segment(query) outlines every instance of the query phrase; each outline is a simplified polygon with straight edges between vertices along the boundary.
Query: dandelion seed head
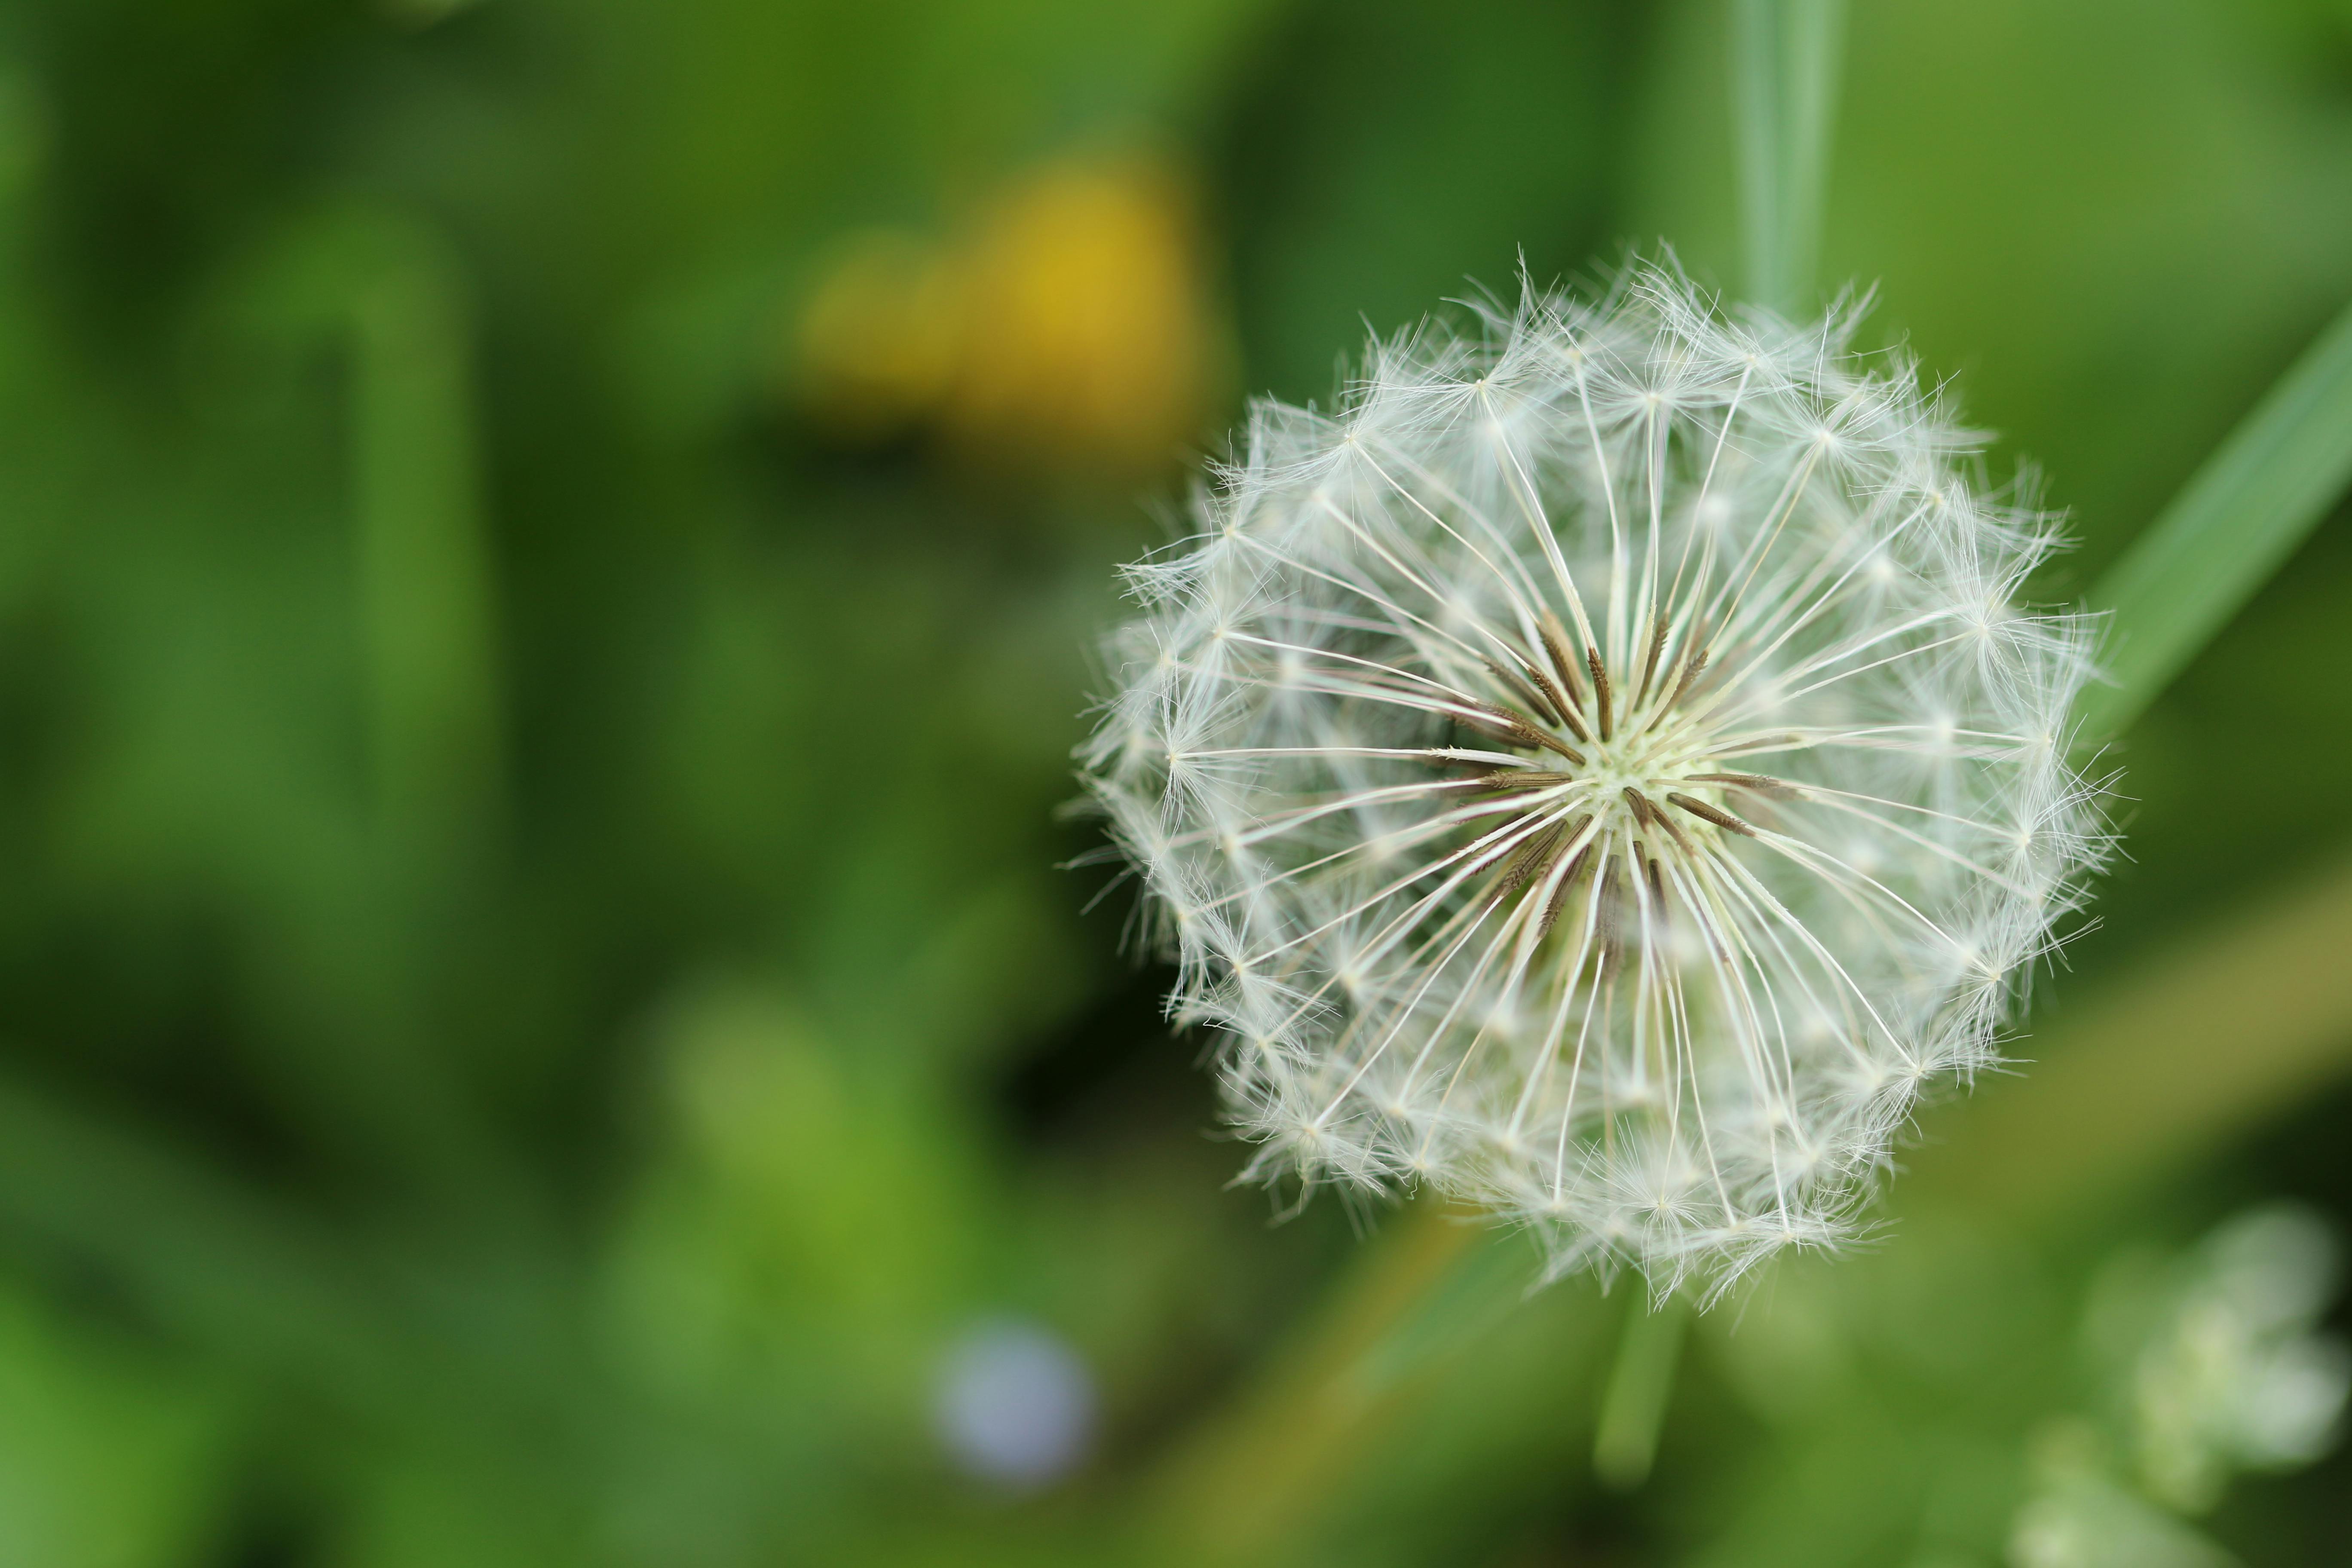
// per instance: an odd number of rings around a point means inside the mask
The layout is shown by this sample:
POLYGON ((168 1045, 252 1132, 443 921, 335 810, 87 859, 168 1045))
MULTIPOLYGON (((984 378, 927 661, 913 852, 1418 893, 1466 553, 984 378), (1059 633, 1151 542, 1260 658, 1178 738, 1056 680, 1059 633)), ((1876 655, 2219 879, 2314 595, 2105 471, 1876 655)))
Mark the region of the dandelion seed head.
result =
POLYGON ((1719 1285, 1783 1246, 1834 1243, 1921 1091, 1988 1063, 2019 983, 2105 848, 2091 789, 2063 763, 2068 707, 2089 672, 2084 626, 2020 606, 2017 589, 2056 537, 2049 521, 1973 493, 1962 465, 1974 448, 1904 362, 1853 354, 1850 312, 1802 329, 1760 312, 1730 320, 1670 271, 1637 266, 1595 302, 1534 291, 1473 333, 1428 329, 1371 348, 1367 374, 1333 414, 1260 404, 1180 550, 1129 573, 1141 613, 1109 643, 1115 689, 1080 756, 1087 784, 1159 903, 1181 979, 1171 1009, 1252 1042, 1219 1056, 1229 1114, 1260 1146, 1250 1174, 1384 1187, 1425 1184, 1528 1224, 1550 1240, 1553 1273, 1637 1268, 1660 1289, 1694 1277, 1719 1285))

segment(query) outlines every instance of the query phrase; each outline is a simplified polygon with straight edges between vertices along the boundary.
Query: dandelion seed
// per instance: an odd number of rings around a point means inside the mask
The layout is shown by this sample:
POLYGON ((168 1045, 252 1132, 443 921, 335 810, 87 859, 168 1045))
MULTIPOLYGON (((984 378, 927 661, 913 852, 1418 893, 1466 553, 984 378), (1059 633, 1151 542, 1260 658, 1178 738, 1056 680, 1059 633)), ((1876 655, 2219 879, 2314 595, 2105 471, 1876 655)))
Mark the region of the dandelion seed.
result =
POLYGON ((1143 876, 1182 976, 1171 1011, 1269 1047, 1222 1055, 1229 1112, 1259 1144, 1250 1174, 1387 1186, 1424 1181, 1541 1230, 1556 1269, 1639 1268, 1661 1289, 1694 1275, 1719 1284, 1781 1246, 1836 1241, 1921 1089, 1992 1062, 1995 1030, 2103 847, 2088 788, 2052 743, 2088 669, 2084 623, 2017 608, 2017 587, 2053 541, 2048 521, 1973 494, 1959 467, 1971 447, 1903 363, 1876 374, 1850 352, 1851 310, 1802 329, 1762 312, 1727 319, 1666 270, 1637 267, 1596 304, 1534 292, 1474 335, 1429 331, 1373 347, 1363 378, 1336 415, 1260 405, 1181 550, 1130 570, 1143 613, 1113 638, 1114 691, 1081 758, 1088 786, 1143 876))

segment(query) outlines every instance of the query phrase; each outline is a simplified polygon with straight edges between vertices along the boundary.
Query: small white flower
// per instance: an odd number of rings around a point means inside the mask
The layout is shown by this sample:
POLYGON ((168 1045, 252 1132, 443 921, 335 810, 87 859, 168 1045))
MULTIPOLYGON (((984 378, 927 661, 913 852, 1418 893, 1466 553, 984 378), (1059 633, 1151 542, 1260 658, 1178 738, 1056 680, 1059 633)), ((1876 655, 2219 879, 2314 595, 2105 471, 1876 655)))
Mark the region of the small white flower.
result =
POLYGON ((1382 1185, 1421 1180, 1540 1227, 1559 1271, 1635 1265, 1661 1289, 1694 1273, 1723 1280, 1783 1245, 1835 1240, 1922 1088, 1994 1060, 1993 1034, 2101 847, 2088 789, 2052 743, 2088 669, 2083 622, 2019 609, 2019 587, 2054 541, 2047 521, 1977 494, 1960 468, 1973 447, 1902 363, 1874 374, 1849 351, 1852 311, 1801 329, 1759 311, 1728 321, 1673 274, 1638 267, 1598 304, 1535 293, 1470 337, 1433 329, 1373 348, 1367 374, 1336 415, 1262 404, 1182 549, 1129 568, 1142 613, 1112 640, 1115 689, 1080 759, 1181 966, 1173 1013, 1228 1033, 1222 1070, 1232 1117, 1262 1144, 1250 1173, 1382 1185))
POLYGON ((2116 1443, 2080 1416, 2062 1416, 2044 1423, 2032 1447, 2031 1495, 2012 1521, 2009 1559, 2019 1568, 2222 1568, 2237 1560, 2175 1516, 2210 1511, 2240 1470, 2289 1471, 2315 1463, 2335 1447, 2352 1380, 2352 1354, 2335 1338, 2315 1331, 2336 1294, 2337 1247, 2326 1224, 2308 1211, 2283 1204, 2244 1212, 2215 1230, 2191 1253, 2154 1275, 2131 1253, 2117 1258, 2094 1299, 2089 1327, 2115 1352, 2116 1443))
POLYGON ((2133 1397, 2142 1482, 2153 1495, 2174 1508, 2195 1511, 2212 1507, 2234 1469, 2291 1469, 2310 1463, 2331 1449, 2352 1383, 2352 1358, 2340 1342, 2313 1332, 2335 1297, 2336 1247, 2324 1222, 2304 1211, 2282 1205, 2242 1215, 2206 1240, 2162 1331, 2151 1338, 2135 1366, 2133 1397))

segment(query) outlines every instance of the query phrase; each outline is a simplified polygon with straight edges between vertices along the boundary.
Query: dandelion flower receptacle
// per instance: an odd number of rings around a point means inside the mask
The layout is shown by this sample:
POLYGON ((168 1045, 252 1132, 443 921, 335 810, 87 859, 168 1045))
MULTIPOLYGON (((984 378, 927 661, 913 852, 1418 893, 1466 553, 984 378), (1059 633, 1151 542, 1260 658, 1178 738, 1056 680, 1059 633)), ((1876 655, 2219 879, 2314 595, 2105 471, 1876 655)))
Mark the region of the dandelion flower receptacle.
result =
POLYGON ((1141 612, 1112 638, 1109 696, 1081 757, 1088 787, 1146 884, 1150 919, 1180 963, 1175 1016, 1215 1029, 1230 1114, 1259 1145, 1251 1173, 1382 1186, 1425 1184, 1538 1226, 1559 1270, 1637 1267, 1660 1289, 1690 1276, 1723 1281, 1783 1245, 1834 1241, 1922 1089, 1993 1061, 1995 1033, 2102 846, 2089 787, 2066 765, 2068 710, 2089 668, 2084 622, 2018 607, 2022 581, 2055 542, 2049 519, 1992 501, 1962 471, 1975 448, 1904 363, 1853 354, 1851 310, 1802 328, 1759 311, 1729 318, 1665 269, 1638 267, 1596 302, 1534 292, 1469 333, 1431 330, 1374 347, 1364 376, 1333 415, 1264 404, 1198 510, 1198 536, 1129 573, 1141 612))

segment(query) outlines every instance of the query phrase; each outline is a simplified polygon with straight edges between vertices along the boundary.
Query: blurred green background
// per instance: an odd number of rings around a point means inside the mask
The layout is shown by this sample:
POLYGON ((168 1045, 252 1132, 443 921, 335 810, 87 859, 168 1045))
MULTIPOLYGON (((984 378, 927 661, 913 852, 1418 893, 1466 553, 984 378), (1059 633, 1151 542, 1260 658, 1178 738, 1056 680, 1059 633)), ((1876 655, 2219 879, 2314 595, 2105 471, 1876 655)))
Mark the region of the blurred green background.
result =
MULTIPOLYGON (((2294 1203, 2245 1353, 2345 1315, 2323 1257, 2351 1215, 2352 515, 2340 510, 2118 746, 2127 854, 2039 999, 2026 1073, 1930 1123, 1922 1193, 1858 1258, 1786 1269, 1692 1329, 1644 1327, 1639 1290, 1572 1283, 1525 1300, 1517 1246, 1321 1196, 1287 1225, 1232 1174, 1199 1050, 1159 1022, 1166 973, 1120 952, 1130 893, 1081 868, 1096 830, 1059 814, 1118 563, 1155 542, 1247 392, 1328 400, 1346 357, 1471 286, 1593 276, 1664 242, 1703 280, 1738 282, 1723 5, 1631 0, 14 0, 0 8, 0 1568, 1136 1563, 2044 1564, 2352 1562, 2352 1461, 2210 1440, 2260 1475, 2168 1489, 2151 1450, 2168 1334, 2252 1246, 2197 1240, 2251 1205, 2294 1203)), ((2004 483, 2031 458, 2080 542, 2045 591, 2079 595, 2352 292, 2352 5, 2344 0, 1853 0, 1824 268, 1880 287, 1871 331, 1952 377, 2004 483)))

